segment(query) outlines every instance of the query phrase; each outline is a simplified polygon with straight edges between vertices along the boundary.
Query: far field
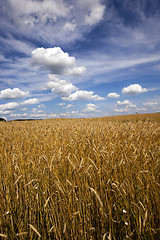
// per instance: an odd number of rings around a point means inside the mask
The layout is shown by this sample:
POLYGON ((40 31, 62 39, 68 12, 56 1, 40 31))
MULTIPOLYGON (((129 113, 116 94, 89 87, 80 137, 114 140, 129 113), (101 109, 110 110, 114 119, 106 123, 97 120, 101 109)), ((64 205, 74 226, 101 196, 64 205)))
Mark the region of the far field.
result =
POLYGON ((156 240, 160 239, 160 113, 150 114, 134 115, 87 119, 57 119, 30 121, 22 121, 0 122, 0 239, 19 239, 32 240, 36 239, 49 240, 116 240, 131 239, 156 240))

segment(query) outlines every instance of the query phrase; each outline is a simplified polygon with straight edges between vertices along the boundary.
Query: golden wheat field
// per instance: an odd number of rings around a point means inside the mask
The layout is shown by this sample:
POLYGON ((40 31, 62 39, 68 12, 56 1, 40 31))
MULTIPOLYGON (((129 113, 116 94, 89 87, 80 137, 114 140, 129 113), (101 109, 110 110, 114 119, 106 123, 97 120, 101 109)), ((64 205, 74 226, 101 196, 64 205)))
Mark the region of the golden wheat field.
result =
POLYGON ((135 239, 156 240, 160 239, 160 113, 155 114, 137 115, 90 119, 56 119, 48 120, 0 122, 0 239, 45 239, 59 240, 63 239, 74 240, 114 240, 135 239))

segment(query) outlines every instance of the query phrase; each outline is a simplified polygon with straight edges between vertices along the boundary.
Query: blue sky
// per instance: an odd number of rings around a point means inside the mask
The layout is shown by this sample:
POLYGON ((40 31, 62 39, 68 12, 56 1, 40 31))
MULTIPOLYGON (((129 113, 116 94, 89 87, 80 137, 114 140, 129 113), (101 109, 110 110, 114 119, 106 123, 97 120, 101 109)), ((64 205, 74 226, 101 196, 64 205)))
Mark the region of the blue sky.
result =
POLYGON ((76 118, 109 116, 123 114, 159 112, 160 107, 160 0, 81 0, 77 1, 71 0, 0 0, 0 117, 4 117, 8 120, 20 118, 44 118, 67 117, 76 118))

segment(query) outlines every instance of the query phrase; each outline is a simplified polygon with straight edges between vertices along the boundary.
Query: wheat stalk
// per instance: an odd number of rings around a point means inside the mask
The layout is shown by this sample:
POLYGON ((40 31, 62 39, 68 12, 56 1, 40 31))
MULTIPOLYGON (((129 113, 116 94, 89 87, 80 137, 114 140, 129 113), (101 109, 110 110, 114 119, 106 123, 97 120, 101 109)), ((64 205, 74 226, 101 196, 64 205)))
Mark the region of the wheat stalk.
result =
POLYGON ((103 206, 103 204, 97 192, 92 188, 89 189, 94 193, 98 200, 101 206, 102 208, 103 206))
POLYGON ((29 227, 37 234, 40 239, 41 237, 41 235, 35 227, 31 224, 29 224, 29 227))
POLYGON ((0 233, 0 237, 5 238, 7 238, 7 235, 0 233))

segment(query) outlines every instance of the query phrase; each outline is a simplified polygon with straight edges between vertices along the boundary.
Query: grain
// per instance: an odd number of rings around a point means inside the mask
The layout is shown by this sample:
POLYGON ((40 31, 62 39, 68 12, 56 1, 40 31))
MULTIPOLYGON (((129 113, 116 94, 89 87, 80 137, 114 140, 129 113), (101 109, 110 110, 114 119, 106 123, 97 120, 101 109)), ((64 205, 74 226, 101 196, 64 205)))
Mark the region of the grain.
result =
POLYGON ((157 240, 160 235, 159 223, 160 219, 160 207, 159 203, 160 195, 160 114, 137 115, 89 119, 56 119, 32 121, 0 123, 0 200, 0 238, 32 240, 37 239, 50 240, 113 239, 125 239, 129 238, 146 240, 148 239, 157 240))

